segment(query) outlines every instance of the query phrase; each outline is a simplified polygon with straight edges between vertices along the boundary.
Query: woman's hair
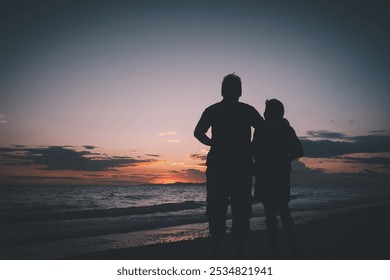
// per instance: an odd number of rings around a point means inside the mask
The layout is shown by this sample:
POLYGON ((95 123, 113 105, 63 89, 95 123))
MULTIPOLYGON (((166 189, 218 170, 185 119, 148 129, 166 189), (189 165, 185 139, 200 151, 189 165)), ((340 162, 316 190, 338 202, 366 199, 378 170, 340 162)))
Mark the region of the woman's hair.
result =
POLYGON ((269 99, 271 100, 266 100, 265 105, 266 103, 266 108, 264 114, 265 119, 272 120, 270 121, 275 120, 282 119, 284 115, 284 107, 282 103, 279 100, 275 99, 269 99))

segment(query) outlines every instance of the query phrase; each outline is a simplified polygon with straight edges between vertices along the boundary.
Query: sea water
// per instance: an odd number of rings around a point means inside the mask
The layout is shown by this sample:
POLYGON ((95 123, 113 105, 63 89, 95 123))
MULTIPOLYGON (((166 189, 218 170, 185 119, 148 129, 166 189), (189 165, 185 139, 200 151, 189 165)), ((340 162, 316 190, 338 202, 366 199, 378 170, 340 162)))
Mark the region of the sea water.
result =
MULTIPOLYGON (((205 213, 206 190, 204 185, 155 185, 151 186, 0 186, 0 259, 40 259, 60 258, 95 251, 144 245, 162 242, 170 242, 207 236, 208 230, 205 213)), ((342 211, 368 204, 377 204, 390 199, 390 189, 375 187, 339 187, 293 186, 290 206, 294 219, 298 224, 337 211, 342 211)), ((254 203, 253 208, 253 217, 251 221, 251 229, 260 230, 265 228, 263 207, 260 203, 254 203)))

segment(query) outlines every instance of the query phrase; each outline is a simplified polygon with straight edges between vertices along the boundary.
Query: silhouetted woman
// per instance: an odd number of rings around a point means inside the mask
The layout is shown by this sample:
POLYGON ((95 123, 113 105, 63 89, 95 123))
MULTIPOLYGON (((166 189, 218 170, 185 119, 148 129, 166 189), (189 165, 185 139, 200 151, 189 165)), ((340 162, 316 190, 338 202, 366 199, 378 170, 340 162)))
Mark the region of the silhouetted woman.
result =
POLYGON ((303 147, 296 135, 294 129, 290 126, 288 121, 284 118, 284 105, 276 99, 266 100, 266 108, 264 114, 265 121, 263 127, 255 131, 255 133, 252 145, 255 161, 255 174, 256 178, 255 191, 254 195, 256 200, 263 202, 266 218, 266 229, 269 242, 269 258, 278 258, 278 230, 277 215, 279 214, 284 229, 287 235, 293 254, 296 255, 298 251, 295 235, 294 223, 289 210, 290 192, 290 182, 291 162, 297 158, 303 156, 303 147))

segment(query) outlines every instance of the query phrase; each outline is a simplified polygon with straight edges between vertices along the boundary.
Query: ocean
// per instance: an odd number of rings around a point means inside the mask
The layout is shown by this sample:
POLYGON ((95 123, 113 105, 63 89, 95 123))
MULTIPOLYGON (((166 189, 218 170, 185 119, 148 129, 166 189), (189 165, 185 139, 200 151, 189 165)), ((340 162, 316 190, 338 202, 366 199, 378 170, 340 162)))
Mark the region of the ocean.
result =
MULTIPOLYGON (((103 250, 132 247, 164 242, 171 242, 208 236, 208 228, 205 212, 206 189, 204 185, 155 185, 151 186, 0 186, 0 259, 63 259, 70 256, 103 250)), ((386 203, 390 198, 390 188, 378 187, 331 187, 309 186, 293 186, 290 207, 294 220, 298 224, 334 213, 347 211, 370 204, 386 203)), ((264 213, 261 203, 254 203, 251 230, 260 230, 265 228, 264 213)), ((228 213, 228 232, 230 225, 230 213, 228 213)))

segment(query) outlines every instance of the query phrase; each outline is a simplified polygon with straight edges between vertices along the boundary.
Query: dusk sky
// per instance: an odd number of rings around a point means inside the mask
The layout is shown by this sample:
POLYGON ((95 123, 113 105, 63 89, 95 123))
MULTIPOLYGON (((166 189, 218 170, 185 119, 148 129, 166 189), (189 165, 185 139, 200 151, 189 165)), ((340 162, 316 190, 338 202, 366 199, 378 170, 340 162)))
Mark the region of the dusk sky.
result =
POLYGON ((220 89, 223 76, 233 72, 241 77, 243 85, 241 101, 250 104, 263 114, 265 99, 277 98, 285 104, 287 118, 303 142, 306 156, 294 164, 295 172, 293 182, 303 184, 388 184, 390 180, 390 17, 389 1, 300 1, 1 1, 0 9, 0 184, 126 184, 186 182, 203 182, 207 149, 192 136, 194 128, 205 107, 221 100, 220 89))

